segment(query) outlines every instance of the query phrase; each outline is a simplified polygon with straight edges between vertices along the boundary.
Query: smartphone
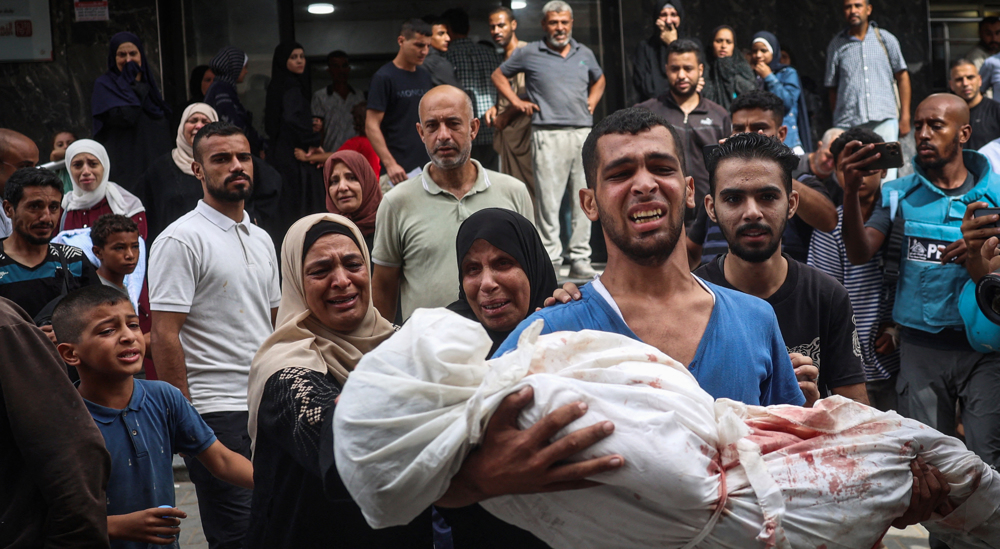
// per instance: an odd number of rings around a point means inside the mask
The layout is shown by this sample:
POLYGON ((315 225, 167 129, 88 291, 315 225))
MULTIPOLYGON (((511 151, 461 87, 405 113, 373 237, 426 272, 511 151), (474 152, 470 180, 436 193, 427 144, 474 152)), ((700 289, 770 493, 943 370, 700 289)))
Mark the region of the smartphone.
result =
POLYGON ((864 168, 871 170, 884 170, 902 167, 904 163, 900 143, 896 142, 890 142, 886 143, 876 143, 871 154, 881 153, 881 156, 876 160, 864 168))
MULTIPOLYGON (((974 212, 974 218, 978 218, 995 214, 1000 214, 1000 208, 982 208, 974 212)), ((992 224, 984 225, 983 228, 1000 228, 1000 221, 999 221, 992 224)))

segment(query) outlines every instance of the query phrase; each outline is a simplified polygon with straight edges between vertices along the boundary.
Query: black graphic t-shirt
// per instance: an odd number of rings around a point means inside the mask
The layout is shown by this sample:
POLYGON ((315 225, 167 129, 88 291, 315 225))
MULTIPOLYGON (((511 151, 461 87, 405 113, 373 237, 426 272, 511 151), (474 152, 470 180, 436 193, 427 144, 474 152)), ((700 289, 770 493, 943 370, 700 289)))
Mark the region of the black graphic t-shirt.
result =
MULTIPOLYGON (((784 282, 777 291, 766 300, 774 309, 786 348, 789 353, 799 353, 809 357, 820 372, 818 383, 821 397, 829 396, 834 388, 865 382, 865 378, 854 315, 848 292, 838 281, 815 268, 798 262, 783 253, 788 263, 788 271, 784 282)), ((725 278, 723 267, 727 253, 698 269, 695 274, 708 281, 730 289, 736 289, 725 278)))
MULTIPOLYGON (((401 69, 390 62, 383 66, 373 75, 370 85, 367 108, 385 113, 380 127, 389 150, 395 160, 408 172, 418 167, 423 167, 429 160, 425 147, 418 134, 416 126, 419 121, 419 103, 424 94, 433 87, 431 74, 420 65, 412 72, 401 69)), ((383 159, 381 172, 385 173, 385 163, 383 159)))

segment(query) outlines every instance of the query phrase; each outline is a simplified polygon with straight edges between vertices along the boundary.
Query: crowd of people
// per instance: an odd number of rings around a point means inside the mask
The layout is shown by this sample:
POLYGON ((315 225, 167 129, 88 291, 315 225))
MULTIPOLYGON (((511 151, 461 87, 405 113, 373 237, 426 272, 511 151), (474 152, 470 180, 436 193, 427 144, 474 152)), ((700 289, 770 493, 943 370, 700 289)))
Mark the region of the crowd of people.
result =
MULTIPOLYGON (((1000 215, 975 212, 1000 206, 1000 106, 991 99, 993 80, 1000 77, 1000 20, 989 16, 980 23, 981 44, 951 65, 950 94, 931 94, 912 108, 908 71, 897 37, 873 23, 870 0, 842 0, 845 27, 828 44, 825 79, 834 127, 813 129, 804 84, 776 34, 762 30, 741 46, 733 26, 723 24, 702 40, 685 32, 682 1, 660 2, 654 35, 637 45, 631 82, 641 102, 593 123, 606 83, 594 51, 573 38, 573 6, 553 0, 540 13, 544 40, 521 42, 515 12, 499 6, 487 18, 495 49, 469 40, 469 15, 457 9, 402 24, 396 56, 374 74, 366 93, 350 86, 350 56, 339 49, 326 56, 331 85, 313 90, 303 46, 290 41, 275 48, 261 134, 239 95, 249 56, 230 45, 192 73, 188 101, 177 119, 160 91, 138 35, 118 32, 109 43, 107 71, 94 82, 92 140, 61 130, 51 139, 53 169, 39 167, 39 146, 15 129, 0 129, 0 401, 5 403, 0 432, 0 544, 136 547, 174 543, 184 513, 175 507, 171 458, 182 453, 196 490, 203 529, 211 548, 312 547, 338 540, 351 547, 547 547, 534 535, 493 517, 477 503, 498 495, 587 488, 589 477, 625 466, 628 455, 565 461, 615 431, 606 421, 555 439, 555 434, 586 413, 586 405, 563 406, 529 429, 519 430, 516 415, 532 398, 530 391, 507 396, 443 497, 408 525, 374 531, 348 492, 334 464, 332 419, 339 394, 362 357, 388 338, 420 308, 447 308, 484 326, 497 358, 517 346, 519 334, 540 317, 546 332, 592 329, 613 332, 653 345, 686 366, 710 396, 755 405, 810 406, 831 394, 902 414, 964 441, 989 466, 1000 461, 1000 359, 1000 331, 976 307, 975 282, 996 269, 1000 215), (906 177, 893 168, 872 169, 875 146, 912 133, 917 147, 906 177), (600 274, 591 261, 591 227, 599 220, 609 256, 600 274)), ((911 505, 895 526, 941 518, 949 512, 947 480, 916 460, 911 505)))

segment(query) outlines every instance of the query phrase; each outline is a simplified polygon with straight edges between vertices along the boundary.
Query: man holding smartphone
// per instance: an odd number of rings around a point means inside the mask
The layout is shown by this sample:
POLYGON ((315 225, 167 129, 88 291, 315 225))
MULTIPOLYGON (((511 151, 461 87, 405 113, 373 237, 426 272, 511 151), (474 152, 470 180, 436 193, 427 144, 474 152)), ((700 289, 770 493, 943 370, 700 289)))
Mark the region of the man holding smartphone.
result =
POLYGON ((995 208, 1000 204, 1000 177, 993 173, 986 158, 978 152, 961 148, 970 138, 969 108, 961 98, 951 94, 933 94, 919 104, 913 121, 917 151, 914 174, 883 184, 880 200, 866 224, 859 201, 859 189, 879 157, 873 154, 876 146, 853 141, 847 144, 838 166, 844 177, 843 236, 848 259, 855 265, 864 264, 876 254, 888 238, 886 276, 892 277, 894 261, 899 267, 893 318, 900 328, 900 371, 897 389, 899 412, 948 434, 955 434, 955 405, 960 402, 967 446, 989 464, 1000 465, 1000 399, 994 398, 1000 389, 1000 354, 978 343, 959 308, 959 295, 970 277, 973 262, 966 262, 967 250, 960 228, 969 203, 984 202, 995 208))

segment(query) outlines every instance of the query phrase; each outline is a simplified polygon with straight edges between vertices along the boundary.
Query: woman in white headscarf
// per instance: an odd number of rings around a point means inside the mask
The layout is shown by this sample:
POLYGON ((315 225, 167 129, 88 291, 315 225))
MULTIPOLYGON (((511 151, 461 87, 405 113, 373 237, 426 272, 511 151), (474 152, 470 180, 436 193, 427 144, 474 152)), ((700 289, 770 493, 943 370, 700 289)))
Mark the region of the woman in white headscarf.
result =
POLYGON ((333 545, 352 547, 431 548, 432 544, 429 509, 408 526, 376 530, 370 528, 340 479, 332 458, 332 419, 337 395, 361 358, 394 333, 394 327, 372 306, 369 253, 362 232, 347 218, 334 214, 313 214, 291 225, 282 245, 282 295, 275 331, 262 345, 252 363, 248 390, 249 432, 253 442, 254 490, 246 549, 269 547, 315 547, 333 545))
POLYGON ((219 119, 215 110, 206 103, 193 103, 184 110, 177 131, 174 150, 156 159, 144 175, 142 185, 142 197, 147 209, 150 237, 150 242, 171 223, 194 209, 203 194, 201 182, 195 177, 192 169, 193 157, 192 146, 195 134, 204 126, 219 119))
POLYGON ((66 150, 66 165, 72 181, 73 191, 65 194, 62 202, 63 214, 60 226, 60 231, 91 227, 102 215, 110 213, 124 215, 131 218, 138 226, 140 237, 147 238, 147 226, 144 206, 137 197, 109 179, 111 167, 107 151, 103 145, 90 139, 82 139, 72 143, 66 150))

